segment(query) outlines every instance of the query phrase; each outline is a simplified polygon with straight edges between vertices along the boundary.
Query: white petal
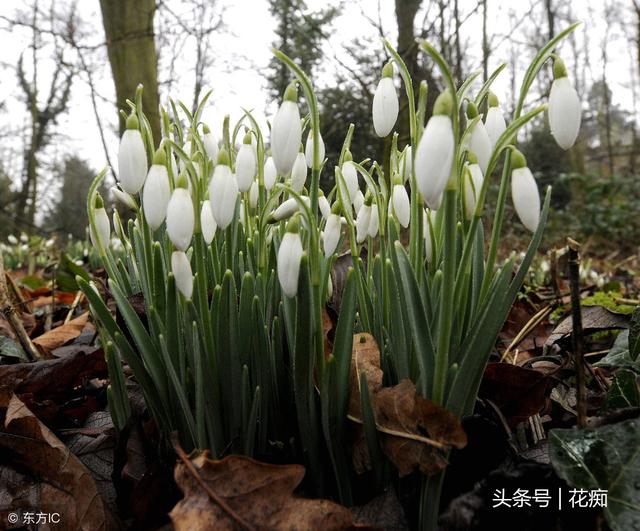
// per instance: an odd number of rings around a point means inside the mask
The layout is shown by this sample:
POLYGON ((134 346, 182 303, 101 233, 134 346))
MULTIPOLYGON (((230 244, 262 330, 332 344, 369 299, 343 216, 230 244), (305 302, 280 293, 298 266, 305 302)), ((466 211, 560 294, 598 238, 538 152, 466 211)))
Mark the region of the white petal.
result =
MULTIPOLYGON (((313 162, 313 135, 311 130, 307 137, 305 148, 305 157, 308 168, 312 168, 313 162)), ((325 144, 320 133, 319 138, 319 164, 323 163, 325 156, 325 144)))
POLYGON ((251 144, 243 144, 239 150, 236 159, 236 175, 239 191, 244 193, 249 190, 256 174, 257 165, 255 156, 251 144))
POLYGON ((435 232, 435 217, 436 211, 429 209, 425 209, 423 216, 423 230, 425 241, 425 254, 427 262, 431 262, 433 255, 433 244, 436 237, 435 232))
POLYGON ((341 170, 345 185, 346 185, 348 197, 347 200, 350 202, 354 201, 356 194, 359 190, 358 183, 358 176, 357 169, 352 161, 347 161, 343 163, 341 170))
POLYGON ((215 235, 217 229, 217 225, 212 213, 210 201, 204 201, 201 208, 200 215, 200 221, 203 238, 208 245, 211 243, 215 235))
POLYGON ((548 113, 551 132, 557 143, 564 150, 571 148, 574 144, 579 132, 581 121, 581 103, 577 93, 567 77, 563 77, 554 81, 552 85, 549 98, 548 113))
POLYGON ((479 120, 474 126, 469 138, 468 148, 476 155, 478 162, 483 174, 485 174, 492 154, 492 143, 487 131, 484 123, 479 120))
POLYGON ((341 224, 340 217, 335 214, 331 214, 327 220, 323 234, 323 248, 325 256, 328 257, 334 253, 337 247, 341 233, 341 224))
POLYGON ((403 185, 395 185, 393 189, 392 202, 393 200, 393 209, 398 220, 401 226, 405 228, 408 227, 410 220, 410 204, 407 192, 403 185))
POLYGON ((299 234, 287 232, 283 238, 278 251, 277 266, 278 277, 284 294, 289 297, 294 297, 297 293, 300 268, 300 263, 303 252, 302 245, 299 234))
POLYGON ((215 163, 217 162, 217 157, 219 152, 218 143, 217 139, 211 131, 203 136, 203 142, 205 150, 209 158, 215 163))
POLYGON ((465 172, 465 186, 464 193, 465 215, 466 219, 471 219, 474 213, 478 198, 483 182, 483 174, 478 164, 471 164, 468 166, 469 172, 465 172))
POLYGON ((322 196, 319 196, 318 201, 319 207, 323 217, 327 219, 331 213, 331 207, 327 199, 324 195, 320 195, 322 196))
POLYGON ((502 110, 500 107, 489 107, 485 121, 485 127, 491 141, 492 146, 494 146, 499 138, 506 129, 506 124, 502 110))
POLYGON ((284 101, 280 107, 273 121, 271 132, 271 149, 274 162, 279 174, 284 175, 288 174, 292 168, 300 147, 302 134, 299 111, 297 104, 292 101, 284 101))
POLYGON ((512 189, 512 198, 514 206, 519 218, 525 227, 534 233, 538 225, 540 213, 540 200, 538 188, 535 180, 529 168, 525 167, 513 170, 511 183, 512 189))
POLYGON ((274 162, 272 157, 268 157, 265 163, 264 168, 264 180, 265 188, 268 192, 272 189, 276 182, 277 176, 277 170, 274 162))
POLYGON ((150 227, 155 230, 162 224, 166 217, 167 209, 171 194, 167 169, 164 165, 152 165, 149 171, 143 190, 143 206, 145 217, 150 227))
POLYGON ((251 186, 249 193, 249 204, 251 208, 256 208, 258 203, 259 195, 259 186, 257 181, 254 181, 251 186))
POLYGON ((371 212, 369 226, 367 231, 367 235, 372 238, 376 236, 378 232, 379 228, 379 217, 378 206, 374 203, 371 207, 371 212))
MULTIPOLYGON (((104 208, 98 208, 94 210, 94 219, 96 227, 96 231, 101 243, 105 248, 109 248, 110 238, 110 224, 108 216, 104 208)), ((95 234, 90 229, 90 238, 93 245, 98 246, 95 234)))
POLYGON ((372 111, 374 128, 376 133, 379 137, 385 137, 390 134, 394 126, 398 116, 399 108, 399 104, 395 86, 391 77, 384 77, 379 82, 374 95, 372 111))
POLYGON ((297 155, 291 171, 291 186, 293 190, 297 193, 301 192, 305 184, 307 175, 307 168, 305 156, 303 153, 299 152, 297 155))
POLYGON ((370 223, 371 215, 371 206, 364 204, 358 210, 356 221, 357 242, 362 243, 366 239, 370 223))
POLYGON ((450 175, 454 151, 454 143, 451 119, 444 115, 435 115, 428 122, 418 147, 415 158, 415 171, 418 187, 425 201, 430 208, 434 209, 438 207, 442 194, 450 175))
POLYGON ((124 191, 132 195, 138 193, 142 187, 147 174, 147 158, 144 143, 140 131, 132 129, 127 129, 124 133, 121 139, 118 155, 118 167, 119 181, 121 186, 124 191))
POLYGON ((171 264, 172 272, 175 278, 176 286, 186 299, 191 299, 193 288, 193 278, 191 266, 186 254, 182 251, 173 251, 171 258, 171 264))
POLYGON ((176 188, 173 192, 167 207, 166 224, 167 233, 174 246, 181 251, 185 251, 189 246, 193 235, 195 220, 192 200, 188 190, 181 188, 176 188))
POLYGON ((223 230, 227 228, 233 219, 238 193, 238 184, 229 167, 225 165, 219 165, 215 167, 213 176, 209 184, 209 195, 211 206, 213 216, 218 226, 223 230))

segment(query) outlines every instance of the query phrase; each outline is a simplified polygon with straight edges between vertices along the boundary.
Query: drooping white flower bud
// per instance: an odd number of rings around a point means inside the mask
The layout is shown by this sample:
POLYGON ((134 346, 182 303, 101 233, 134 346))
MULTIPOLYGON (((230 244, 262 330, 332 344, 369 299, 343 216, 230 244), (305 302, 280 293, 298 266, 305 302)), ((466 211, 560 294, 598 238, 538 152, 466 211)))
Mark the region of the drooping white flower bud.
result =
POLYGON ((469 152, 468 157, 469 163, 464 170, 464 196, 465 218, 470 220, 473 216, 482 186, 484 177, 481 169, 473 152, 469 152))
MULTIPOLYGON (((485 124, 480 119, 476 121, 468 135, 467 149, 475 154, 478 163, 481 169, 483 174, 485 174, 491 157, 493 148, 491 140, 487 132, 485 124)), ((478 110, 473 102, 469 102, 467 109, 467 116, 470 121, 478 117, 478 110)))
POLYGON ((154 230, 158 229, 165 219, 171 194, 168 172, 166 166, 166 155, 163 147, 160 147, 154 155, 153 163, 148 173, 143 190, 143 207, 146 220, 150 227, 154 230))
POLYGON ((373 238, 377 236, 379 228, 379 216, 378 205, 374 202, 371 206, 370 223, 367 232, 367 236, 371 237, 373 238))
POLYGON ((563 61, 557 57, 554 62, 554 81, 552 85, 549 98, 548 113, 549 121, 551 132, 558 145, 565 150, 570 149, 574 144, 579 132, 581 121, 581 103, 578 95, 568 78, 566 68, 563 61))
POLYGON ((517 214, 523 225, 532 232, 536 230, 539 222, 540 212, 540 200, 538 188, 535 180, 530 170, 526 165, 526 159, 519 151, 515 150, 511 157, 512 165, 511 185, 512 199, 517 214))
POLYGON ((186 299, 191 299, 193 288, 193 276, 191 266, 188 258, 184 251, 173 251, 171 258, 171 266, 172 272, 175 278, 176 286, 178 289, 186 299))
POLYGON ((382 77, 379 82, 374 94, 372 111, 374 128, 376 133, 379 137, 385 137, 391 133, 398 117, 399 107, 399 103, 398 98, 393 80, 393 65, 390 61, 384 67, 382 71, 382 77))
POLYGON ((128 208, 132 210, 137 210, 137 204, 133 196, 125 192, 116 186, 110 188, 111 192, 116 199, 118 201, 122 204, 128 208))
POLYGON ((411 146, 407 146, 404 151, 402 157, 400 161, 400 172, 402 176, 404 184, 410 179, 412 168, 413 161, 412 160, 412 150, 411 146))
POLYGON ((287 88, 285 92, 283 101, 273 121, 271 131, 271 149, 274 162, 279 174, 286 175, 290 172, 297 156, 302 136, 300 117, 297 101, 297 89, 295 83, 291 83, 287 88))
POLYGON ((322 235, 323 237, 323 245, 324 253, 327 258, 335 252, 338 245, 341 233, 341 223, 340 214, 331 212, 329 215, 322 235))
POLYGON ((207 156, 214 162, 218 161, 217 160, 219 150, 218 141, 207 125, 203 125, 203 136, 202 140, 207 156))
POLYGON ((433 257, 433 248, 435 240, 435 219, 436 211, 429 209, 425 209, 423 215, 423 230, 425 241, 425 254, 427 262, 431 262, 433 257))
MULTIPOLYGON (((271 215, 272 219, 275 221, 280 221, 286 219, 290 217, 298 211, 300 206, 298 202, 295 198, 289 198, 276 208, 271 215)), ((310 201, 309 197, 303 196, 301 198, 304 203, 308 206, 310 205, 310 201)))
POLYGON ((221 149, 218 156, 218 160, 213 175, 209 184, 209 196, 213 216, 218 226, 223 230, 227 228, 233 219, 239 190, 237 182, 229 166, 229 160, 228 155, 225 149, 221 149))
POLYGON ((410 220, 410 201, 406 189, 402 183, 402 180, 398 174, 394 178, 394 183, 390 205, 390 210, 403 228, 408 227, 410 220))
POLYGON ((200 212, 200 222, 203 238, 208 246, 212 242, 214 237, 217 230, 217 225, 212 213, 210 201, 206 200, 202 204, 200 212))
POLYGON ((488 135, 491 141, 492 148, 495 146, 499 138, 504 132, 506 129, 506 124, 504 116, 497 97, 494 93, 490 92, 488 98, 488 107, 487 114, 485 118, 485 127, 488 135))
POLYGON ((453 100, 449 92, 445 91, 438 96, 434 106, 434 114, 429 120, 419 143, 415 158, 415 173, 418 187, 425 201, 430 208, 436 209, 441 201, 441 197, 450 175, 454 153, 454 141, 451 117, 453 100))
POLYGON ((331 213, 331 207, 327 199, 324 195, 324 193, 320 189, 320 194, 318 198, 318 202, 319 208, 323 217, 323 218, 327 219, 328 217, 331 213))
POLYGON ((280 244, 277 257, 277 269, 278 277, 283 293, 288 297, 294 297, 297 293, 301 259, 303 254, 302 244, 299 233, 299 221, 297 216, 290 220, 287 226, 287 230, 280 244))
POLYGON ((195 222, 195 217, 192 199, 187 188, 187 178, 185 174, 181 172, 168 204, 166 216, 166 230, 169 237, 174 246, 180 251, 184 251, 189 247, 193 234, 195 222))
POLYGON ((109 248, 110 238, 110 224, 108 216, 104 207, 104 203, 100 195, 96 194, 94 202, 94 218, 96 233, 91 229, 90 232, 90 238, 93 245, 99 248, 98 239, 105 248, 109 248))
POLYGON ((364 195, 361 190, 357 189, 355 196, 353 198, 353 202, 354 212, 358 212, 363 204, 365 199, 364 195))
MULTIPOLYGON (((313 162, 313 132, 311 129, 308 134, 305 146, 305 157, 308 168, 312 168, 313 162)), ((319 134, 319 162, 321 165, 324 160, 325 156, 325 146, 324 142, 320 133, 319 134)))
POLYGON ((341 171, 344 182, 344 186, 341 187, 344 201, 353 202, 359 189, 358 184, 358 176, 357 169, 353 163, 351 153, 347 150, 343 164, 342 163, 341 171))
POLYGON ((270 155, 266 161, 264 167, 264 182, 265 188, 268 192, 272 189, 276 182, 277 176, 277 170, 273 159, 270 155))
POLYGON ((8 242, 12 245, 17 245, 19 240, 17 239, 15 235, 12 234, 7 237, 8 242))
POLYGON ((247 132, 243 140, 243 143, 238 152, 236 159, 236 177, 239 191, 243 193, 248 191, 256 174, 257 166, 256 158, 251 143, 252 136, 250 132, 247 132))
POLYGON ((142 136, 139 129, 139 123, 135 114, 131 114, 127 119, 126 128, 120 142, 118 156, 118 176, 121 187, 126 192, 130 194, 135 194, 139 192, 143 185, 147 174, 147 156, 142 136))
POLYGON ((257 181, 254 181, 251 186, 251 187, 249 191, 249 203, 250 207, 254 209, 257 207, 259 196, 259 186, 257 181))
POLYGON ((300 193, 304 187, 306 181, 307 173, 307 168, 305 156, 302 152, 299 152, 296 158, 291 171, 291 187, 296 193, 300 193))
POLYGON ((364 202, 357 212, 356 221, 356 239, 357 243, 362 243, 366 238, 368 234, 369 227, 371 219, 371 198, 367 197, 364 202))

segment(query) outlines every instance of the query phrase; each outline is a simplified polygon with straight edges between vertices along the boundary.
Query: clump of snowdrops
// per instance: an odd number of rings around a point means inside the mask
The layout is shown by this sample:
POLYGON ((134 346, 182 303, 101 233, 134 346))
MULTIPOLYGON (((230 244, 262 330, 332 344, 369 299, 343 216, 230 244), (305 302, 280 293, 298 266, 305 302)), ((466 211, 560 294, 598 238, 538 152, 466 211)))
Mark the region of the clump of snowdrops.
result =
MULTIPOLYGON (((126 227, 114 210, 112 224, 96 189, 105 172, 96 178, 88 198, 91 233, 109 276, 108 288, 125 326, 116 321, 96 287, 78 278, 99 323, 111 373, 110 408, 117 425, 122 427, 130 414, 119 360, 128 362, 163 433, 177 431, 184 447, 209 448, 216 458, 235 451, 257 456, 278 453, 303 460, 319 493, 330 484, 342 502, 351 502, 351 471, 345 433, 353 331, 370 331, 379 344, 386 385, 410 378, 421 395, 461 416, 472 412, 483 370, 496 338, 538 247, 549 209, 549 191, 542 205, 535 180, 515 142, 520 128, 547 109, 551 131, 561 148, 573 145, 580 125, 580 104, 561 59, 552 54, 553 48, 576 27, 572 25, 540 50, 526 72, 513 118, 507 121, 491 86, 505 66, 501 65, 475 93, 477 71, 457 88, 447 63, 426 41, 419 46, 439 67, 445 84, 427 121, 425 117, 427 86, 423 83, 416 99, 407 67, 387 40, 383 41, 389 57, 373 100, 373 122, 378 136, 393 135, 389 169, 369 158, 357 162, 349 148, 355 126, 349 127, 335 171, 335 186, 325 196, 318 186, 325 163, 317 100, 310 81, 291 59, 276 51, 295 77, 271 123, 268 149, 261 129, 249 111, 232 127, 226 119, 220 136, 199 120, 208 95, 192 115, 182 104, 170 102, 170 114, 163 109, 163 139, 153 139, 137 93, 120 143, 117 197, 134 212, 126 227), (347 278, 331 352, 326 354, 322 310, 333 289, 330 272, 340 250, 347 241, 353 264, 347 278), (521 223, 532 232, 531 243, 517 267, 511 258, 497 268, 496 257, 509 194, 521 223), (551 57, 555 67, 549 103, 525 111, 525 99, 537 73, 551 57), (394 77, 398 71, 408 98, 410 142, 400 150, 395 129, 399 108, 394 77), (482 218, 488 186, 500 162, 499 190, 487 252, 482 218), (126 248, 124 258, 115 258, 108 245, 113 230, 126 248), (141 292, 145 311, 136 311, 131 298, 141 292), (408 248, 399 241, 402 229, 408 229, 408 248), (299 87, 305 100, 305 115, 300 115, 299 87), (366 264, 361 257, 362 245, 370 251, 366 264)), ((423 528, 435 528, 442 474, 423 481, 420 520, 423 528)))

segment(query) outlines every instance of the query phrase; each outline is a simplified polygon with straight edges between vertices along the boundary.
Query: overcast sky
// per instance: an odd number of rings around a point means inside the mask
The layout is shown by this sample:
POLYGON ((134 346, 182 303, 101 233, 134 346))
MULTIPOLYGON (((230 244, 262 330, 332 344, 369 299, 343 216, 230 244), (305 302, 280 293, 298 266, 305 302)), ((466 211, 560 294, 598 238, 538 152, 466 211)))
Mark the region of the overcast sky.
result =
MULTIPOLYGON (((266 0, 216 0, 224 9, 224 27, 214 40, 214 54, 219 63, 208 73, 208 85, 215 90, 203 118, 217 129, 225 115, 240 116, 240 107, 253 108, 261 119, 275 111, 268 107, 263 76, 271 55, 270 48, 274 40, 275 22, 269 12, 266 0)), ((79 78, 73 85, 70 109, 60 122, 57 130, 62 133, 47 150, 47 159, 59 159, 65 153, 73 152, 86 159, 97 170, 105 165, 105 157, 89 98, 89 91, 85 78, 79 78)), ((19 131, 28 124, 25 108, 15 74, 15 66, 20 55, 29 45, 30 31, 23 29, 7 30, 8 24, 0 19, 0 102, 5 102, 6 111, 0 111, 0 131, 19 131)), ((396 36, 393 0, 353 0, 345 2, 344 12, 334 23, 329 41, 323 44, 328 56, 337 56, 349 62, 341 47, 360 34, 377 35, 370 19, 378 20, 379 11, 385 34, 395 43, 396 36)), ((602 55, 606 16, 623 19, 630 16, 629 7, 617 12, 607 11, 607 2, 590 2, 586 0, 575 0, 571 2, 557 2, 564 18, 570 8, 573 20, 583 20, 584 24, 576 33, 576 46, 581 49, 586 37, 590 51, 588 64, 579 65, 578 75, 586 77, 588 83, 601 75, 602 55)), ((534 27, 525 13, 530 9, 529 2, 490 0, 490 32, 494 34, 490 70, 502 62, 511 61, 509 44, 504 35, 515 21, 522 21, 511 36, 522 45, 517 57, 519 81, 532 53, 526 49, 528 38, 534 27)), ((633 103, 630 88, 632 60, 627 36, 622 33, 621 25, 615 23, 607 37, 607 51, 612 60, 609 69, 614 102, 630 109, 633 103)), ((94 74, 99 95, 99 113, 105 125, 110 154, 113 162, 117 148, 117 114, 113 105, 114 89, 106 53, 102 53, 103 62, 94 74)), ((104 41, 98 0, 83 0, 77 3, 80 16, 85 21, 86 43, 97 45, 104 41)), ((171 96, 191 104, 193 81, 193 42, 180 54, 184 59, 171 96)), ((465 22, 461 32, 469 57, 468 61, 475 69, 480 67, 481 18, 475 14, 465 22)), ((17 155, 23 144, 20 138, 2 139, 0 153, 11 174, 18 175, 21 170, 21 158, 17 155)), ((45 48, 40 55, 40 73, 47 88, 46 80, 56 66, 45 48)), ((4 0, 0 4, 0 17, 14 17, 16 8, 24 3, 4 0)), ((509 90, 509 74, 503 74, 494 90, 505 99, 509 90)), ((477 5, 477 0, 459 0, 463 16, 477 5)), ((165 0, 173 11, 179 15, 185 7, 180 0, 165 0)), ((567 43, 561 50, 574 73, 571 45, 567 43)), ((326 81, 339 66, 329 63, 321 74, 326 81)), ((311 10, 327 5, 326 0, 306 0, 311 10)), ((57 6, 70 6, 70 0, 57 0, 57 6)), ((420 12, 416 18, 417 25, 422 24, 425 12, 420 12)), ((559 30, 568 24, 561 19, 556 22, 559 30)), ((45 8, 52 0, 40 0, 45 8)), ((530 17, 541 18, 540 11, 530 17)), ((163 91, 161 98, 166 101, 167 94, 163 91)), ((161 78, 166 78, 166 72, 161 72, 161 78)))

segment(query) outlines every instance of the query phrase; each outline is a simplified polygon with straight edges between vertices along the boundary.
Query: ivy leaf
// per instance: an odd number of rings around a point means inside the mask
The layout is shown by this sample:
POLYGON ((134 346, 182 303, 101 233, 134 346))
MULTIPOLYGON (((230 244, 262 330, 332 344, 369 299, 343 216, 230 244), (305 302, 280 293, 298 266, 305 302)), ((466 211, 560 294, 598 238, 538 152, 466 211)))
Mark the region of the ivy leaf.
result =
POLYGON ((629 340, 630 330, 628 329, 620 332, 608 354, 593 366, 599 366, 630 369, 636 372, 640 372, 640 361, 634 360, 631 356, 629 348, 629 340))
POLYGON ((638 357, 640 353, 640 306, 637 306, 633 312, 631 318, 629 332, 629 352, 631 359, 637 361, 638 357))
POLYGON ((604 405, 604 409, 609 409, 631 407, 636 407, 640 406, 640 390, 637 381, 637 375, 631 371, 623 368, 616 373, 612 386, 607 395, 604 405))
POLYGON ((574 488, 589 489, 603 489, 608 491, 608 502, 604 514, 610 527, 615 531, 623 531, 640 528, 640 491, 637 487, 640 482, 640 419, 637 418, 611 425, 582 430, 568 429, 555 429, 550 432, 550 450, 551 462, 558 475, 574 488))

